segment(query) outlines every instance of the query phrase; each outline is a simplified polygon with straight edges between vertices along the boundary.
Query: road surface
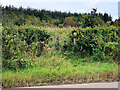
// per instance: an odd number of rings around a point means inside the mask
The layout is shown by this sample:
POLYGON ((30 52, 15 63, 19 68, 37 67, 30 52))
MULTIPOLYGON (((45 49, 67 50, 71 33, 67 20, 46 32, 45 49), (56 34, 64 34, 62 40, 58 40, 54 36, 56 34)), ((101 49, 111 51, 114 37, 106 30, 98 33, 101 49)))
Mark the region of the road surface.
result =
POLYGON ((19 87, 22 88, 118 88, 118 82, 113 82, 109 83, 95 83, 81 84, 73 84, 59 85, 54 85, 42 86, 28 87, 19 87))

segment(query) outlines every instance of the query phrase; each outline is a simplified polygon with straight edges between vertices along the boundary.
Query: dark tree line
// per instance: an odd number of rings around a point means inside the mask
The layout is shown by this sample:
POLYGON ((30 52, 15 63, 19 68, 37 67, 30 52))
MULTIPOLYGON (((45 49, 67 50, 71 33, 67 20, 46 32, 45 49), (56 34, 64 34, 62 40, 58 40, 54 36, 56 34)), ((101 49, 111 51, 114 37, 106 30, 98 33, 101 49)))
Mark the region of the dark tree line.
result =
POLYGON ((67 20, 70 21, 71 21, 72 24, 69 24, 69 25, 74 26, 79 26, 86 27, 98 25, 102 25, 108 21, 110 21, 112 25, 113 24, 112 17, 106 13, 102 14, 103 13, 96 13, 97 9, 95 12, 95 14, 91 13, 74 13, 68 12, 54 11, 45 10, 45 9, 40 10, 29 8, 25 9, 21 7, 17 8, 13 6, 7 6, 3 7, 2 5, 1 9, 2 8, 3 21, 3 25, 11 25, 11 24, 20 26, 21 25, 27 24, 40 25, 54 25, 59 26, 59 24, 63 24, 63 26, 64 26, 68 25, 67 22, 65 22, 66 18, 71 17, 67 20), (70 19, 72 20, 69 20, 70 19))

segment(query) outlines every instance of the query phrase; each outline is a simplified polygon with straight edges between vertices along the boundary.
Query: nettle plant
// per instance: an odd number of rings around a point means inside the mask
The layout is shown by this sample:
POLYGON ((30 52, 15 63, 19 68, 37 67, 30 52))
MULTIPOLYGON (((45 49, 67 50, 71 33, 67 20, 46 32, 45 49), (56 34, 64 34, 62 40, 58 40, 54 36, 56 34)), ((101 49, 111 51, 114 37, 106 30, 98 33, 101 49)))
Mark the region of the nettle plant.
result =
POLYGON ((113 57, 112 58, 117 60, 119 58, 115 58, 118 54, 118 50, 117 50, 120 44, 120 39, 119 34, 120 36, 120 30, 115 27, 112 26, 108 27, 104 26, 106 27, 99 27, 89 28, 91 27, 83 28, 78 29, 80 30, 74 29, 69 36, 70 39, 64 47, 66 46, 65 50, 71 50, 75 52, 79 52, 82 53, 80 54, 84 56, 86 55, 90 56, 94 56, 94 59, 97 60, 102 60, 107 59, 105 60, 112 59, 109 57, 113 57), (74 40, 73 42, 74 37, 73 32, 76 31, 77 33, 76 40, 77 38, 76 43, 78 44, 74 45, 74 40))
MULTIPOLYGON (((47 34, 47 32, 39 27, 31 26, 12 26, 10 27, 6 26, 4 27, 3 28, 2 33, 2 37, 3 43, 2 48, 3 62, 3 66, 7 67, 8 66, 15 60, 16 60, 15 62, 20 64, 18 65, 21 65, 23 61, 24 62, 23 66, 25 63, 29 66, 30 65, 28 61, 25 58, 24 60, 24 56, 30 56, 34 57, 36 56, 40 56, 41 52, 42 52, 45 41, 46 40, 51 36, 47 34)), ((27 67, 26 65, 22 67, 27 67)))

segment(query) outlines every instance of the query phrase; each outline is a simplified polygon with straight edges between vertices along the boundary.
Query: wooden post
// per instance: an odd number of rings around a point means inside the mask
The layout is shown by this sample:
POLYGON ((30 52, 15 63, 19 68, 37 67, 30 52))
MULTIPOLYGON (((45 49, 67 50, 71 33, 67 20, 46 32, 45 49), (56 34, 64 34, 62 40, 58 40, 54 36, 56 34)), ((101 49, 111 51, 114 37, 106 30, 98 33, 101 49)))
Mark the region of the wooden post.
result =
POLYGON ((54 46, 50 49, 54 49, 54 48, 58 50, 59 50, 59 36, 57 37, 50 37, 51 41, 54 40, 56 42, 54 43, 49 43, 49 45, 53 45, 54 46), (56 46, 57 44, 57 48, 56 46))
POLYGON ((76 45, 76 37, 74 37, 74 45, 76 45))
POLYGON ((74 33, 74 45, 76 45, 76 37, 77 33, 75 31, 74 33))
POLYGON ((59 35, 57 38, 57 46, 58 44, 57 48, 59 51, 59 35))

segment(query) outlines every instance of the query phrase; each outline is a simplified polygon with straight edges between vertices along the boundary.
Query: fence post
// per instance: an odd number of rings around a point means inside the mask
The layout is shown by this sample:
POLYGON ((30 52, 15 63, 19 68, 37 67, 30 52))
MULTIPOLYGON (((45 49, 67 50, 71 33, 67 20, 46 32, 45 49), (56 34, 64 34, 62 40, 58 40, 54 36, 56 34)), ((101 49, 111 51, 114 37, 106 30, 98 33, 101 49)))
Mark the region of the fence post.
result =
POLYGON ((58 37, 50 37, 51 42, 53 40, 55 40, 55 43, 50 43, 48 42, 49 45, 53 45, 53 47, 51 47, 56 49, 59 50, 59 37, 61 36, 56 36, 58 37), (56 46, 57 44, 57 47, 56 46), (56 48, 55 48, 55 47, 56 47, 56 48))
POLYGON ((76 37, 77 33, 75 31, 74 33, 74 45, 76 45, 76 37))
POLYGON ((57 38, 57 46, 58 44, 57 48, 59 51, 59 35, 57 38))

